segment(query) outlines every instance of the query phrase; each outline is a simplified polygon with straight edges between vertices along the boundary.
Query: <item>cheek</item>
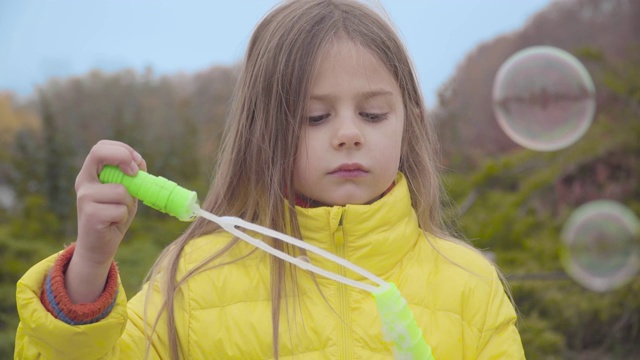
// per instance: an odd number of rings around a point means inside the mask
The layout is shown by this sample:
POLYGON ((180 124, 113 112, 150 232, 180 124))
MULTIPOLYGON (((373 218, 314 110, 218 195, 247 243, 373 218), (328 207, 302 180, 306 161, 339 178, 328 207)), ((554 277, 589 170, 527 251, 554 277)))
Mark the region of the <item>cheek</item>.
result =
POLYGON ((398 143, 393 149, 386 152, 385 156, 385 160, 386 164, 388 164, 390 169, 395 169, 395 171, 394 172, 398 170, 400 166, 400 161, 402 153, 402 149, 400 145, 398 143))
POLYGON ((392 135, 387 143, 388 149, 384 154, 388 163, 397 165, 399 167, 401 157, 404 150, 403 142, 404 138, 403 129, 402 123, 398 127, 393 130, 392 135))
POLYGON ((387 131, 388 137, 388 141, 389 145, 395 150, 399 150, 402 146, 404 138, 405 125, 403 120, 399 120, 387 131))
POLYGON ((309 156, 308 147, 306 141, 304 141, 304 136, 303 136, 299 145, 296 155, 294 166, 294 187, 297 191, 304 180, 308 171, 309 161, 308 162, 309 156))

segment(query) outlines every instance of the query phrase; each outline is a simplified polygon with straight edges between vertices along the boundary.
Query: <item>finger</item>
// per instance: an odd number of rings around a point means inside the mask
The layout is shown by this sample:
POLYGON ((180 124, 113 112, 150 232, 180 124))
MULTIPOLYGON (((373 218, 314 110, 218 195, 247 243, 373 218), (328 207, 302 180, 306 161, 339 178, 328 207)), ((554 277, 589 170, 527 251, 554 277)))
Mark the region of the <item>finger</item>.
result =
POLYGON ((147 171, 147 165, 145 160, 141 158, 141 159, 137 164, 140 170, 147 171))
POLYGON ((85 219, 95 219, 94 226, 95 226, 95 230, 102 231, 113 225, 122 224, 126 223, 129 218, 129 207, 123 204, 102 204, 94 203, 83 210, 85 219))
POLYGON ((102 161, 98 163, 97 173, 98 175, 104 166, 105 165, 116 165, 125 173, 132 176, 136 174, 139 169, 139 165, 144 161, 140 154, 127 144, 121 142, 110 140, 102 140, 97 145, 97 149, 92 149, 92 152, 99 156, 106 156, 102 161))
POLYGON ((122 142, 111 140, 102 140, 97 143, 100 144, 116 146, 119 146, 124 148, 130 153, 132 158, 134 162, 139 163, 143 160, 142 157, 137 151, 127 144, 122 142))
POLYGON ((123 185, 119 184, 88 184, 77 189, 77 198, 78 206, 82 208, 84 204, 98 203, 96 204, 121 204, 131 208, 136 205, 136 200, 131 196, 123 185))
POLYGON ((101 231, 112 225, 120 225, 125 224, 131 220, 137 209, 137 199, 133 198, 121 184, 99 184, 98 185, 86 186, 82 188, 78 195, 78 207, 79 221, 95 231, 101 231))
POLYGON ((99 173, 106 164, 118 166, 124 173, 131 175, 135 175, 141 166, 146 169, 146 164, 143 158, 134 150, 129 146, 123 143, 109 140, 103 140, 98 143, 92 148, 83 165, 76 179, 76 188, 80 183, 91 182, 98 182, 99 173))

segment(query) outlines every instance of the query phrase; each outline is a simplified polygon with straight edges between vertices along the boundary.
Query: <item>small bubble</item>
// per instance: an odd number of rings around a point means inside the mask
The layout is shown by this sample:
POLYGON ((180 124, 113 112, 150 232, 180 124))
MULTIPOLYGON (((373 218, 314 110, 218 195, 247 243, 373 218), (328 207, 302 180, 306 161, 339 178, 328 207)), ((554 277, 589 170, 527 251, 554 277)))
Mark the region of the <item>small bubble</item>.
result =
POLYGON ((589 73, 579 60, 566 51, 548 46, 536 46, 524 49, 511 56, 498 70, 493 87, 493 107, 498 123, 508 137, 523 147, 539 151, 554 151, 570 146, 582 137, 590 127, 595 111, 595 88, 589 73))
POLYGON ((598 292, 603 292, 615 289, 628 283, 638 272, 640 261, 640 221, 632 211, 620 203, 609 200, 597 200, 585 204, 574 210, 565 224, 562 231, 562 238, 563 242, 561 256, 562 264, 569 275, 576 281, 588 289, 598 292))

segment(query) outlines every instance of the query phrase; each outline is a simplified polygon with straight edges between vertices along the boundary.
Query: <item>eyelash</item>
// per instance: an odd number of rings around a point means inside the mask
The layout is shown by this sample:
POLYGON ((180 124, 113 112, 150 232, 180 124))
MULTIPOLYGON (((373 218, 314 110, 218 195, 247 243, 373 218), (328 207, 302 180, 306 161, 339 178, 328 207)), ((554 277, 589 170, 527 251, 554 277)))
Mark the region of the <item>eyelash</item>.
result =
MULTIPOLYGON (((366 121, 371 122, 378 122, 387 119, 388 113, 374 113, 360 112, 359 115, 363 117, 366 121)), ((329 114, 321 114, 323 115, 311 116, 307 119, 311 125, 318 125, 324 120, 329 117, 329 114)))
POLYGON ((319 124, 329 116, 328 114, 321 114, 323 115, 311 116, 308 119, 310 125, 317 125, 319 124))
POLYGON ((387 119, 388 113, 370 113, 362 112, 358 114, 368 120, 366 121, 373 122, 378 122, 387 119))

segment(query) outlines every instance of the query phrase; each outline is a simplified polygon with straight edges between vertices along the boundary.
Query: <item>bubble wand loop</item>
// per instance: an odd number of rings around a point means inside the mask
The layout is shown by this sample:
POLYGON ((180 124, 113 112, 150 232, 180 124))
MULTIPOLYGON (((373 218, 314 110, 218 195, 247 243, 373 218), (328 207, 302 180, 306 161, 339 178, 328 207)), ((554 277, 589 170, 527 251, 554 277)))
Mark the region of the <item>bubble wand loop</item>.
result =
POLYGON ((134 176, 125 175, 118 167, 108 165, 103 168, 99 176, 101 183, 119 183, 125 186, 131 195, 143 201, 146 205, 184 221, 190 221, 200 216, 216 223, 226 231, 247 242, 281 259, 289 262, 301 268, 345 284, 370 292, 376 302, 382 323, 383 332, 387 340, 395 343, 395 359, 434 359, 429 346, 426 342, 405 300, 401 295, 395 284, 386 282, 373 274, 333 254, 285 234, 246 221, 236 217, 219 217, 200 209, 196 193, 183 188, 169 180, 140 171, 134 176), (353 280, 318 267, 308 262, 275 249, 260 240, 254 238, 240 230, 241 228, 284 241, 324 257, 357 273, 377 284, 377 287, 366 283, 353 280))
POLYGON ((304 269, 348 285, 356 287, 369 292, 375 292, 377 288, 366 283, 356 281, 318 267, 308 262, 285 253, 273 248, 262 241, 254 238, 244 232, 239 230, 240 227, 296 245, 304 244, 304 248, 310 251, 326 257, 369 278, 374 277, 383 285, 384 281, 379 279, 361 268, 357 268, 352 264, 332 254, 284 234, 275 231, 252 223, 247 222, 237 217, 218 217, 205 211, 200 210, 199 215, 218 224, 226 231, 271 254, 286 261, 290 262, 304 269))

